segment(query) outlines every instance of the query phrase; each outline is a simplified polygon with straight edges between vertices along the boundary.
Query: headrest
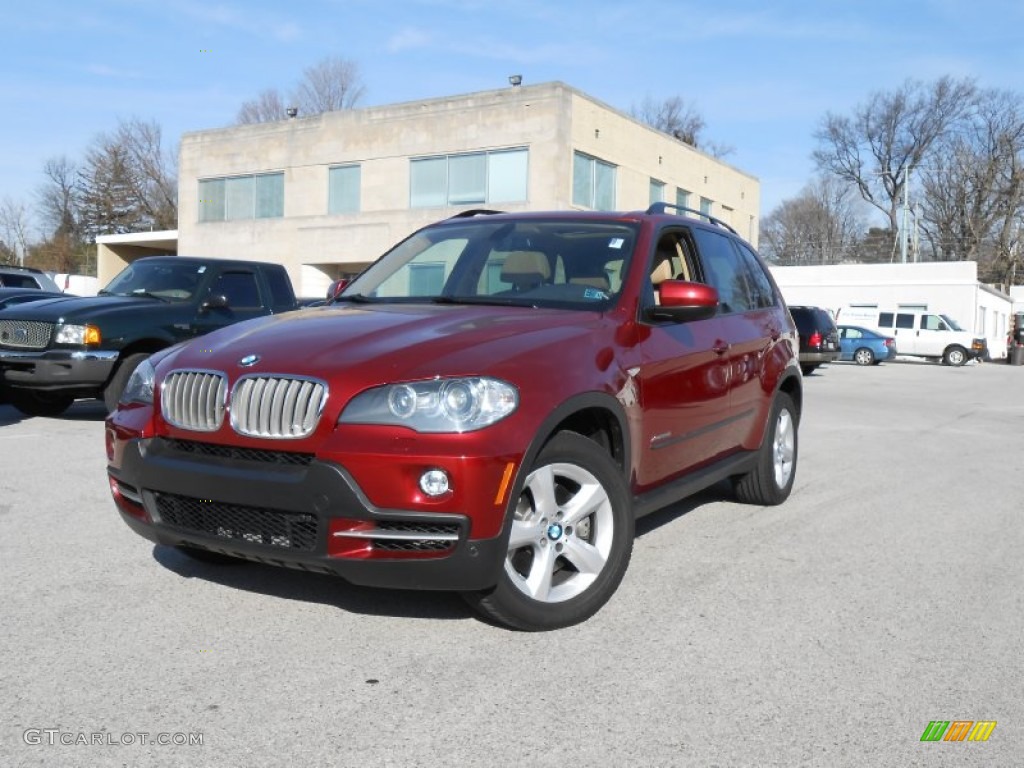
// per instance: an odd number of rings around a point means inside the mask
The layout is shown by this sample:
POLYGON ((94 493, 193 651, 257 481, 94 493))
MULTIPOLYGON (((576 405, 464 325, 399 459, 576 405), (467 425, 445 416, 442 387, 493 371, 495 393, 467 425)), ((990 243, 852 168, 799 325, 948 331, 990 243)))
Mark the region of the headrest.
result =
POLYGON ((671 262, 666 259, 661 261, 660 261, 651 273, 651 280, 654 285, 658 285, 664 281, 673 278, 673 272, 671 262))
POLYGON ((551 275, 550 265, 545 254, 537 251, 513 251, 508 253, 501 271, 501 279, 505 282, 513 282, 519 278, 531 277, 546 281, 551 275))

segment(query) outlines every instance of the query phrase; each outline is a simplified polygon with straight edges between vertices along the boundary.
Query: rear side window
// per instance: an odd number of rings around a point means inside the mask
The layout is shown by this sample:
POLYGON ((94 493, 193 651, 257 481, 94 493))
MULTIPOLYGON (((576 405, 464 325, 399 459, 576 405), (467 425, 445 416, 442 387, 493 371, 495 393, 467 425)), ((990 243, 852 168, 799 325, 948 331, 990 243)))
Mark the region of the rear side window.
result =
POLYGON ((914 329, 914 316, 910 314, 900 313, 896 315, 896 328, 901 329, 914 329))
POLYGON ((749 280, 749 284, 752 294, 752 301, 754 308, 766 308, 776 306, 778 302, 775 290, 761 262, 753 251, 740 241, 733 241, 740 252, 744 267, 746 268, 749 280))
POLYGON ((883 312, 879 314, 879 319, 878 323, 879 327, 889 328, 893 328, 894 318, 894 314, 891 312, 883 312))
POLYGON ((284 311, 295 308, 294 298, 290 283, 284 270, 274 269, 266 269, 264 273, 271 295, 271 303, 273 311, 284 311))
POLYGON ((30 288, 36 289, 40 286, 34 279, 26 275, 8 275, 0 276, 0 284, 7 287, 30 288))

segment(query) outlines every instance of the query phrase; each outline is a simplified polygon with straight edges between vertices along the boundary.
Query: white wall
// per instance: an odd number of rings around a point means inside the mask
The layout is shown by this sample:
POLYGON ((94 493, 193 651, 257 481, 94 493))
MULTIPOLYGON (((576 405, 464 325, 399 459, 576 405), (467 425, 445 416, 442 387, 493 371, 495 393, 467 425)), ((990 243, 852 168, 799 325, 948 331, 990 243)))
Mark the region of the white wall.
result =
POLYGON ((1011 297, 978 283, 976 262, 949 262, 898 264, 853 264, 789 267, 772 266, 771 271, 787 302, 794 305, 807 304, 823 307, 837 314, 842 307, 854 304, 875 304, 882 308, 894 309, 901 305, 922 305, 929 310, 949 315, 974 335, 985 338, 992 358, 1005 357, 1012 304, 1011 297))

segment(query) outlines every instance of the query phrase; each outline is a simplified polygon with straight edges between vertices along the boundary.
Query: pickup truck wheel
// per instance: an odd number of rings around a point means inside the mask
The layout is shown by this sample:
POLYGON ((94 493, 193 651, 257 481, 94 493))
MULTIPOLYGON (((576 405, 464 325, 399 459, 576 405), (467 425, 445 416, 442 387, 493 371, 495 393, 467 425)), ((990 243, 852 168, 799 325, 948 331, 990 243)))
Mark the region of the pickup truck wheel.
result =
POLYGON ((798 452, 798 422, 793 401, 788 394, 779 391, 774 400, 766 433, 759 450, 755 468, 749 472, 734 479, 734 489, 739 500, 745 503, 773 506, 782 503, 790 494, 795 477, 798 452))
POLYGON ((490 591, 465 596, 470 603, 492 620, 516 629, 532 631, 556 629, 585 621, 607 602, 622 580, 631 556, 634 533, 634 519, 628 490, 620 471, 606 451, 594 441, 575 433, 563 432, 556 435, 539 454, 525 482, 514 511, 506 557, 498 585, 490 591))
POLYGON ((8 393, 8 399, 15 408, 22 413, 29 416, 50 417, 59 415, 66 411, 74 401, 74 397, 67 395, 42 391, 12 389, 8 393))
POLYGON ((954 366, 963 366, 967 361, 967 351, 962 347, 954 345, 945 350, 942 360, 943 364, 954 366))
POLYGON ((119 400, 131 375, 144 359, 149 357, 151 353, 137 353, 128 356, 120 363, 103 392, 103 399, 108 413, 116 410, 119 400))

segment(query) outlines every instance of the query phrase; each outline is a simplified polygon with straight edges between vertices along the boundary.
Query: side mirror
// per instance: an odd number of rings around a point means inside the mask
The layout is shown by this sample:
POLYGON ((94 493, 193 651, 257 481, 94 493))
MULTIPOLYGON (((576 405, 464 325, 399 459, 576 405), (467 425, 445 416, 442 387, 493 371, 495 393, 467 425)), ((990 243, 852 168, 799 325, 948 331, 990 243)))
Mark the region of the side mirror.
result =
POLYGON ((347 277, 333 281, 330 285, 328 289, 326 298, 328 302, 335 300, 349 283, 347 277))
POLYGON ((229 305, 226 296, 222 294, 213 294, 200 306, 200 311, 208 311, 212 309, 226 309, 229 305))
POLYGON ((687 322, 706 319, 714 316, 718 312, 719 300, 717 289, 706 284, 677 280, 664 280, 659 287, 660 304, 646 308, 644 312, 645 318, 652 320, 667 320, 675 322, 687 322))

